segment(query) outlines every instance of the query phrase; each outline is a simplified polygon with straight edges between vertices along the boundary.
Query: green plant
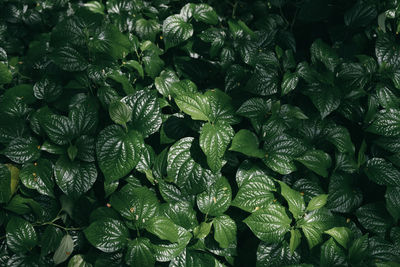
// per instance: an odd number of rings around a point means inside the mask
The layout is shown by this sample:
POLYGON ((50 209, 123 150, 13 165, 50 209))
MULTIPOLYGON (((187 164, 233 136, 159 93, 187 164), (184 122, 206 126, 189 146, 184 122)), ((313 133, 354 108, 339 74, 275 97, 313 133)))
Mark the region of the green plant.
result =
POLYGON ((46 0, 0 0, 0 228, 0 266, 7 266, 200 266, 400 266, 400 97, 400 3, 396 0, 379 1, 365 0, 354 1, 310 0, 233 1, 115 0, 102 1, 46 0))

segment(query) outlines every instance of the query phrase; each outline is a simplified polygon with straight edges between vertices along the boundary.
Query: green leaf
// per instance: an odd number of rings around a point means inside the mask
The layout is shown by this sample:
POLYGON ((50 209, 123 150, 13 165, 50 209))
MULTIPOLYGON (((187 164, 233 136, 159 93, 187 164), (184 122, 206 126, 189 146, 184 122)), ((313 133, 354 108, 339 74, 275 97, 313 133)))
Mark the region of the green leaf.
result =
POLYGON ((125 262, 131 266, 154 266, 155 262, 155 258, 154 253, 152 246, 152 245, 149 239, 141 237, 140 237, 130 241, 129 242, 127 246, 127 252, 125 256, 125 262))
POLYGON ((380 235, 384 235, 386 232, 392 226, 393 222, 391 217, 386 210, 383 203, 370 203, 361 207, 356 211, 356 215, 358 220, 364 228, 376 234, 380 235))
POLYGON ((328 154, 321 150, 308 150, 306 153, 301 156, 296 158, 296 160, 300 162, 304 165, 309 169, 321 176, 326 177, 328 176, 328 169, 331 165, 332 162, 330 157, 329 154, 328 154))
POLYGON ((287 216, 285 208, 282 205, 273 204, 265 208, 261 209, 255 212, 245 219, 244 221, 256 236, 263 241, 268 242, 278 242, 282 241, 284 236, 290 229, 291 219, 287 216))
POLYGON ((284 175, 292 172, 297 169, 292 159, 299 156, 305 152, 306 148, 303 144, 301 140, 298 139, 285 134, 279 134, 268 137, 264 145, 264 151, 266 151, 265 157, 263 159, 264 163, 270 168, 274 171, 284 175))
POLYGON ((196 194, 204 191, 216 180, 217 176, 213 174, 210 170, 203 168, 201 162, 205 160, 202 157, 202 152, 197 141, 195 141, 193 137, 185 137, 176 142, 170 149, 168 153, 167 164, 167 175, 180 189, 190 194, 196 194))
POLYGON ((39 245, 41 246, 41 255, 43 256, 47 255, 51 252, 54 252, 57 248, 61 241, 64 235, 62 231, 58 228, 54 226, 48 225, 42 234, 41 237, 39 245))
POLYGON ((65 46, 55 50, 53 57, 54 63, 60 67, 62 69, 70 72, 81 71, 85 70, 88 66, 88 64, 86 60, 77 50, 70 46, 65 46))
POLYGON ((190 38, 193 34, 193 26, 189 23, 185 21, 181 15, 177 14, 178 15, 173 15, 168 17, 164 20, 162 28, 164 41, 166 50, 172 47, 176 46, 190 38))
POLYGON ((12 74, 7 65, 5 62, 0 62, 0 85, 7 84, 9 84, 12 80, 12 74))
POLYGON ((378 184, 381 185, 400 186, 400 182, 398 178, 400 176, 400 172, 393 164, 382 158, 373 158, 367 161, 366 166, 364 170, 369 179, 378 184))
POLYGON ((151 42, 155 42, 156 36, 160 31, 160 24, 155 20, 147 20, 142 18, 138 20, 137 20, 135 24, 135 31, 138 36, 143 40, 150 40, 151 42))
POLYGON ((283 77, 283 78, 281 86, 281 95, 283 96, 287 94, 295 89, 298 83, 299 79, 297 73, 286 72, 283 77))
POLYGON ((110 199, 110 203, 112 207, 116 210, 125 218, 134 221, 137 227, 144 228, 142 227, 147 226, 147 222, 153 217, 157 214, 159 205, 158 200, 154 193, 146 187, 139 187, 135 188, 129 185, 127 185, 118 192, 112 194, 110 199))
POLYGON ((325 206, 327 202, 328 196, 328 194, 322 194, 317 196, 316 196, 311 199, 307 206, 306 211, 311 211, 319 209, 325 206))
POLYGON ((175 101, 180 110, 189 115, 190 115, 193 120, 198 120, 209 121, 209 117, 208 117, 211 109, 210 104, 207 97, 199 93, 188 93, 180 95, 179 95, 175 97, 175 101))
POLYGON ((368 255, 368 234, 366 234, 354 240, 349 248, 348 256, 351 263, 356 264, 363 261, 362 260, 368 255))
POLYGON ((161 113, 161 109, 155 91, 140 90, 131 95, 124 98, 121 100, 124 102, 132 109, 132 120, 130 124, 131 127, 142 133, 144 138, 146 138, 151 135, 159 131, 160 127, 162 123, 161 113))
POLYGON ((381 84, 378 84, 376 90, 376 97, 379 103, 384 109, 397 108, 399 105, 399 100, 395 93, 390 89, 386 86, 381 84))
POLYGON ((210 112, 208 117, 211 121, 215 123, 219 121, 224 122, 228 124, 236 124, 240 122, 240 118, 236 117, 235 110, 232 98, 227 94, 218 89, 212 89, 205 92, 204 96, 206 96, 210 104, 210 112))
POLYGON ((176 225, 168 218, 163 216, 158 216, 151 218, 146 224, 146 230, 164 240, 167 240, 173 243, 178 241, 179 236, 178 235, 178 229, 176 225))
POLYGON ((22 183, 28 188, 37 190, 39 193, 53 197, 54 197, 53 188, 54 188, 53 171, 53 166, 52 162, 46 159, 40 159, 34 163, 28 163, 23 166, 20 172, 20 178, 22 183))
POLYGON ((396 41, 394 37, 391 34, 387 33, 385 34, 379 34, 379 35, 376 42, 375 52, 378 62, 379 66, 386 66, 394 69, 400 66, 400 55, 399 46, 396 41))
POLYGON ((335 146, 339 152, 344 153, 349 153, 353 154, 355 152, 355 148, 353 143, 352 142, 350 134, 348 130, 344 127, 336 125, 332 125, 331 127, 327 127, 325 130, 327 137, 326 135, 327 140, 335 146))
POLYGON ((346 227, 335 227, 323 232, 329 235, 335 239, 335 241, 345 248, 347 249, 352 236, 352 233, 350 229, 346 227))
POLYGON ((297 221, 297 225, 301 228, 307 240, 310 250, 317 245, 322 242, 322 236, 323 232, 331 228, 333 223, 333 216, 326 208, 320 208, 322 209, 315 210, 308 213, 301 220, 297 221))
POLYGON ((44 130, 51 141, 58 145, 63 145, 68 144, 72 141, 75 136, 77 129, 75 129, 74 125, 71 119, 67 117, 59 115, 51 115, 43 118, 41 124, 44 130))
POLYGON ((30 223, 23 219, 19 217, 12 217, 8 223, 6 229, 7 247, 15 253, 25 253, 31 250, 36 246, 37 242, 37 236, 36 232, 34 228, 30 223))
POLYGON ((328 69, 332 72, 334 72, 335 68, 340 62, 340 60, 338 56, 334 50, 320 39, 316 39, 311 46, 311 58, 314 62, 317 60, 323 63, 327 69, 328 69))
POLYGON ((76 255, 75 255, 69 260, 68 265, 67 267, 93 267, 93 265, 85 260, 84 255, 78 254, 76 255))
POLYGON ((395 187, 392 187, 388 186, 386 192, 385 196, 386 202, 386 208, 394 219, 396 222, 400 217, 400 188, 399 186, 395 187))
POLYGON ((165 64, 163 60, 154 52, 147 52, 143 58, 142 59, 144 67, 145 73, 153 79, 157 77, 163 69, 163 68, 165 64))
POLYGON ((66 234, 61 240, 61 241, 53 256, 53 258, 54 264, 58 265, 68 259, 68 258, 71 254, 73 252, 74 246, 74 242, 72 238, 69 234, 66 234))
POLYGON ((125 124, 130 121, 132 116, 132 109, 126 104, 120 101, 113 101, 109 106, 109 113, 110 117, 114 122, 115 123, 123 126, 127 125, 125 124))
POLYGON ((276 68, 269 65, 265 66, 257 65, 245 86, 246 90, 254 94, 262 96, 268 96, 277 93, 278 89, 278 83, 279 81, 278 72, 276 68))
POLYGON ((251 157, 262 158, 264 157, 265 153, 262 149, 259 149, 259 142, 257 136, 252 132, 246 129, 242 129, 238 132, 237 132, 233 138, 231 146, 228 150, 239 152, 246 155, 251 157))
POLYGON ((343 250, 337 245, 333 239, 334 238, 330 238, 329 240, 324 243, 321 247, 320 267, 321 266, 325 267, 338 266, 336 267, 342 266, 346 266, 346 256, 343 250))
POLYGON ((223 214, 229 207, 231 202, 232 194, 231 188, 229 183, 225 177, 220 177, 214 184, 210 186, 203 192, 197 195, 197 205, 200 211, 205 214, 214 216, 218 216, 223 214))
POLYGON ((93 246, 102 251, 107 253, 111 252, 115 252, 120 250, 124 248, 128 240, 129 234, 129 230, 121 221, 109 218, 105 218, 94 222, 83 231, 87 239, 93 246))
POLYGON ((96 132, 98 121, 98 115, 97 104, 96 100, 88 98, 84 98, 83 100, 76 104, 71 107, 70 108, 69 116, 72 123, 77 134, 86 135, 92 134, 96 132))
POLYGON ((104 6, 101 2, 95 1, 90 1, 86 3, 83 5, 91 11, 91 12, 96 13, 103 14, 104 16, 104 6))
MULTIPOLYGON (((107 75, 107 78, 109 78, 115 81, 116 82, 120 83, 125 94, 128 95, 134 93, 135 90, 132 85, 130 81, 126 75, 120 71, 117 71, 115 70, 113 71, 107 75)), ((119 96, 116 97, 119 98, 119 96)))
POLYGON ((375 118, 371 125, 366 130, 372 133, 384 136, 392 137, 397 136, 400 134, 400 111, 396 109, 385 109, 376 114, 375 118))
POLYGON ((194 4, 193 7, 193 17, 194 17, 196 21, 204 22, 205 23, 214 25, 218 23, 218 17, 216 13, 212 7, 210 5, 206 4, 194 4))
POLYGON ((162 210, 162 214, 172 220, 175 224, 184 228, 188 230, 191 230, 198 225, 197 216, 190 202, 184 201, 180 201, 180 202, 164 204, 161 207, 162 210))
POLYGON ((9 201, 11 197, 11 173, 9 169, 8 169, 6 165, 0 164, 0 203, 5 203, 9 201))
POLYGON ((143 68, 141 64, 135 60, 130 60, 126 62, 123 62, 124 66, 129 67, 127 68, 131 68, 137 71, 142 79, 144 78, 144 73, 143 68))
POLYGON ((334 87, 330 87, 326 88, 328 86, 323 86, 319 85, 319 86, 312 89, 312 91, 305 92, 306 95, 308 95, 314 105, 320 113, 321 118, 323 119, 334 111, 338 108, 341 102, 340 96, 337 94, 339 93, 338 89, 334 87))
POLYGON ((177 243, 163 244, 153 244, 154 254, 157 261, 161 262, 165 262, 170 261, 184 251, 187 245, 191 239, 192 237, 191 233, 183 228, 179 227, 178 230, 179 238, 177 243))
POLYGON ((266 100, 263 98, 254 97, 245 101, 236 112, 238 115, 243 116, 249 118, 260 118, 264 116, 270 111, 271 107, 271 101, 266 100))
MULTIPOLYGON (((250 174, 248 178, 243 181, 239 187, 239 190, 235 198, 232 203, 232 206, 235 206, 249 212, 253 212, 263 208, 267 208, 273 202, 274 198, 273 191, 276 191, 274 183, 272 178, 261 172, 255 172, 250 174)), ((238 173, 239 176, 239 170, 238 173)))
POLYGON ((222 215, 213 219, 214 234, 214 238, 219 244, 221 248, 228 248, 230 244, 236 244, 236 239, 237 229, 235 221, 228 216, 226 215, 222 215))
MULTIPOLYGON (((284 241, 284 242, 277 244, 278 243, 260 242, 257 251, 257 266, 267 267, 284 266, 299 266, 298 264, 300 261, 301 255, 295 251, 293 252, 290 251, 290 247, 288 243, 284 241)), ((309 267, 308 265, 303 267, 309 267)), ((304 265, 299 265, 302 266, 304 265)))
POLYGON ((26 138, 19 137, 11 141, 8 145, 1 153, 6 156, 11 160, 17 163, 21 164, 31 162, 37 160, 40 156, 40 147, 38 141, 32 137, 26 138))
POLYGON ((67 150, 67 153, 70 160, 73 161, 76 157, 78 152, 78 148, 76 146, 72 145, 70 145, 67 150))
POLYGON ((301 242, 301 234, 299 230, 297 229, 292 229, 291 232, 290 242, 289 245, 291 253, 293 253, 300 244, 301 242))
POLYGON ((97 171, 96 167, 94 163, 87 163, 81 162, 77 160, 71 162, 66 156, 61 156, 54 166, 54 173, 55 179, 57 184, 60 188, 65 194, 74 198, 77 198, 88 191, 93 185, 97 178, 97 171))
POLYGON ((63 90, 61 86, 54 81, 48 78, 45 78, 41 80, 37 82, 36 82, 33 88, 34 95, 37 99, 41 99, 47 101, 47 102, 51 102, 55 100, 62 94, 63 90))
POLYGON ((212 224, 212 222, 202 222, 201 224, 194 228, 193 233, 194 237, 199 239, 203 239, 208 236, 211 230, 212 224))
POLYGON ((200 146, 204 153, 207 157, 207 163, 211 170, 215 172, 219 171, 222 167, 222 159, 228 146, 234 135, 234 131, 232 127, 225 123, 219 121, 214 124, 208 123, 204 124, 201 129, 200 134, 199 140, 200 146))
POLYGON ((175 72, 171 70, 167 69, 168 70, 164 70, 160 73, 159 77, 155 78, 155 83, 154 81, 155 86, 159 93, 166 97, 172 95, 171 90, 172 84, 179 81, 179 79, 175 72))
POLYGON ((363 199, 363 195, 360 189, 354 186, 354 180, 353 176, 335 173, 330 177, 329 189, 329 193, 326 206, 331 210, 338 212, 347 213, 359 207, 363 199))
POLYGON ((139 161, 143 144, 142 136, 136 131, 131 131, 125 132, 121 127, 114 125, 110 125, 101 131, 97 139, 96 148, 97 159, 100 168, 104 175, 107 182, 117 180, 128 174, 136 165, 139 161))
POLYGON ((289 211, 293 214, 294 218, 296 219, 300 218, 303 214, 305 209, 305 203, 303 197, 299 192, 292 189, 286 184, 284 182, 278 181, 280 185, 281 189, 281 195, 285 198, 288 203, 289 207, 289 211))

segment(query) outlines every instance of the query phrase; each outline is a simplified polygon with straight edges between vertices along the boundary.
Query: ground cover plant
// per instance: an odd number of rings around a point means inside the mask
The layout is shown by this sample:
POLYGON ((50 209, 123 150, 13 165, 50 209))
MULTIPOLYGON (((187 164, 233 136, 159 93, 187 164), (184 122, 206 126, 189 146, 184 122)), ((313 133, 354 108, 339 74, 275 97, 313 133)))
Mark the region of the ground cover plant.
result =
POLYGON ((400 39, 400 4, 397 0, 379 1, 318 0, 224 1, 129 0, 87 1, 61 0, 0 0, 0 266, 172 266, 380 266, 400 266, 400 39))

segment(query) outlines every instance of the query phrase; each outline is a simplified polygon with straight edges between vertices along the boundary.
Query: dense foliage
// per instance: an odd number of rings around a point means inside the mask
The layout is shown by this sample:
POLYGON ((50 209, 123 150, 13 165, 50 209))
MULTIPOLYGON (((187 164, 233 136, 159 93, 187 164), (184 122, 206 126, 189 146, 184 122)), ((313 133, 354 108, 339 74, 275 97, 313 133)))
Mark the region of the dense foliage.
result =
POLYGON ((318 0, 224 1, 128 0, 86 1, 64 0, 0 0, 0 266, 146 266, 400 266, 400 36, 400 4, 397 0, 379 1, 318 0))

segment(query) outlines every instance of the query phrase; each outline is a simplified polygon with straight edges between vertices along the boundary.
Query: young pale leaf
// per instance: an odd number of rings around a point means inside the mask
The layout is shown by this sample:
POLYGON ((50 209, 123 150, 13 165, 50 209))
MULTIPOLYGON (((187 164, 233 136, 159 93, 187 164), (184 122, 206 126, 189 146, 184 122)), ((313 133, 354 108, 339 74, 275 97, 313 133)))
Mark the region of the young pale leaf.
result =
POLYGON ((210 109, 210 104, 207 97, 199 93, 185 93, 187 94, 178 95, 175 99, 175 101, 178 107, 185 113, 189 115, 190 115, 193 120, 198 120, 209 121, 209 115, 211 108, 210 109))
POLYGON ((75 255, 69 260, 68 265, 67 267, 93 267, 93 265, 87 261, 85 260, 84 255, 78 254, 76 255, 75 255))
POLYGON ((204 124, 201 129, 200 134, 199 142, 201 148, 207 157, 207 162, 211 170, 215 172, 219 171, 222 167, 222 159, 228 146, 234 135, 234 131, 232 127, 228 124, 219 121, 214 124, 208 123, 204 124))
POLYGON ((111 119, 117 124, 124 125, 131 120, 132 114, 132 109, 126 104, 120 101, 113 101, 109 106, 109 114, 111 119))
POLYGON ((321 267, 330 267, 335 266, 337 267, 342 266, 346 266, 346 256, 343 250, 337 245, 333 239, 334 238, 330 238, 329 240, 324 243, 321 247, 321 251, 320 264, 321 267))
POLYGON ((124 66, 129 67, 127 68, 131 68, 137 71, 142 79, 144 78, 144 73, 142 65, 137 61, 135 60, 130 60, 126 62, 123 62, 124 66))
POLYGON ((197 205, 202 213, 214 216, 222 215, 230 206, 232 194, 230 185, 225 177, 220 177, 214 184, 207 188, 207 190, 201 193, 197 197, 197 205))
POLYGON ((141 237, 140 237, 130 241, 129 242, 127 246, 127 252, 125 255, 125 262, 131 266, 154 266, 155 262, 154 252, 152 246, 152 245, 149 239, 141 237))
POLYGON ((101 2, 95 1, 90 1, 84 4, 84 6, 90 10, 92 12, 102 14, 104 15, 104 6, 101 2))
POLYGON ((53 257, 54 264, 58 265, 68 259, 68 258, 71 254, 73 252, 74 246, 74 242, 72 238, 69 234, 66 234, 61 240, 59 245, 54 254, 53 257))
POLYGON ((166 50, 172 47, 176 46, 190 38, 193 34, 193 28, 192 24, 188 23, 184 19, 180 14, 170 16, 164 20, 162 28, 163 36, 166 50))
POLYGON ((265 152, 261 149, 259 149, 259 142, 257 136, 252 132, 246 129, 242 129, 238 132, 237 132, 233 138, 231 146, 228 150, 239 152, 248 156, 252 157, 263 158, 265 154, 265 152))
POLYGON ((311 211, 319 209, 323 207, 327 202, 328 194, 323 194, 316 196, 310 200, 306 209, 306 211, 311 211))
POLYGON ((20 172, 20 178, 22 183, 28 188, 37 190, 39 193, 53 197, 54 197, 53 189, 54 187, 54 181, 52 176, 53 174, 53 166, 52 162, 46 159, 40 159, 34 163, 29 163, 24 165, 20 172))
POLYGON ((288 203, 289 207, 289 211, 293 214, 294 218, 296 219, 300 218, 303 214, 305 209, 305 203, 303 197, 299 192, 292 189, 286 184, 284 182, 278 181, 280 185, 281 189, 281 193, 288 203))
POLYGON ((290 244, 289 242, 290 251, 293 253, 300 244, 301 242, 301 234, 299 230, 297 229, 292 229, 291 231, 290 244))
POLYGON ((352 233, 350 229, 346 227, 335 227, 323 232, 334 238, 336 242, 337 242, 342 246, 347 249, 348 247, 348 245, 352 237, 352 233))
POLYGON ((290 230, 291 219, 287 216, 285 208, 282 206, 277 204, 273 204, 265 208, 261 209, 255 212, 244 220, 244 221, 256 236, 263 241, 268 242, 280 242, 283 238, 286 233, 290 230))
POLYGON ((129 230, 121 221, 109 218, 105 218, 94 222, 83 231, 87 239, 93 246, 102 251, 107 253, 119 251, 125 247, 128 240, 129 234, 129 230))
POLYGON ((151 218, 146 224, 146 230, 164 240, 167 240, 173 243, 177 242, 179 237, 178 234, 178 229, 176 225, 168 218, 163 216, 158 216, 151 218))
POLYGON ((64 193, 69 196, 76 199, 80 196, 88 191, 93 185, 97 178, 97 171, 96 167, 94 163, 87 163, 81 162, 77 160, 73 161, 64 156, 61 156, 54 166, 54 173, 55 179, 57 184, 64 193))
POLYGON ((139 161, 143 144, 143 138, 137 131, 124 131, 124 129, 116 125, 110 125, 101 131, 99 134, 96 145, 96 153, 99 166, 104 175, 107 182, 117 180, 128 174, 136 165, 139 161))
POLYGON ((227 248, 231 244, 236 244, 236 237, 237 229, 235 221, 230 218, 230 217, 226 215, 222 215, 213 219, 214 234, 214 238, 219 244, 221 248, 227 248))
POLYGON ((296 160, 300 162, 307 167, 307 168, 324 177, 328 177, 328 169, 331 165, 332 162, 330 157, 329 154, 328 154, 321 150, 308 150, 306 153, 301 156, 296 158, 296 160))
POLYGON ((199 239, 203 239, 206 237, 207 237, 211 230, 212 224, 212 222, 202 222, 201 224, 194 228, 193 233, 194 237, 199 239))
POLYGON ((36 246, 37 242, 37 235, 35 230, 32 224, 23 219, 19 217, 12 217, 8 223, 6 229, 7 247, 15 253, 25 253, 31 250, 36 246))

